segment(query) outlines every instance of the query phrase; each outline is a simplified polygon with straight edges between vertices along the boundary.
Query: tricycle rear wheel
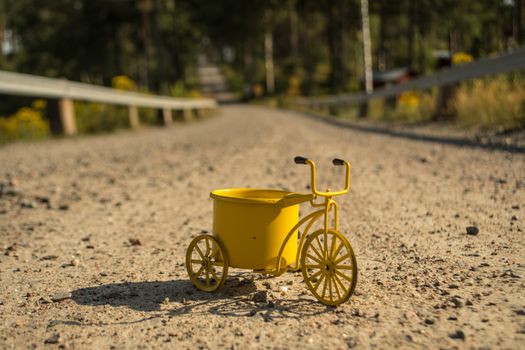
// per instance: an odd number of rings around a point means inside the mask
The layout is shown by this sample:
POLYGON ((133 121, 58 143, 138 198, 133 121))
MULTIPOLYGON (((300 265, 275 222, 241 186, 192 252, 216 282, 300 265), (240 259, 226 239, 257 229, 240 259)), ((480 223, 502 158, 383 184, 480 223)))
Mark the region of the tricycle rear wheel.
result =
POLYGON ((325 231, 319 230, 310 235, 306 240, 303 247, 301 257, 301 269, 306 284, 311 293, 322 303, 326 305, 335 306, 347 301, 353 293, 357 280, 357 262, 351 246, 345 236, 339 232, 332 230, 325 231))
POLYGON ((223 246, 216 237, 209 235, 199 235, 192 240, 187 250, 186 257, 186 267, 188 275, 194 286, 203 291, 212 292, 218 289, 226 280, 228 269, 228 258, 223 246))

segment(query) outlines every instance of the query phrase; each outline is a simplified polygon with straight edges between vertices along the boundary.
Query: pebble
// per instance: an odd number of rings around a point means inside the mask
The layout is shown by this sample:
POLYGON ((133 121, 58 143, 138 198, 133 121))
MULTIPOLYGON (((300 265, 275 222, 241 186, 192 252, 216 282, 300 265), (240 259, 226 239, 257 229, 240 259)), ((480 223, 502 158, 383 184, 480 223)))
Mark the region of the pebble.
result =
POLYGON ((52 301, 55 302, 59 302, 68 299, 70 299, 72 296, 71 292, 57 292, 59 293, 55 293, 51 298, 52 301))
POLYGON ((470 226, 466 227, 466 233, 469 235, 477 235, 479 233, 479 229, 475 226, 470 226))
POLYGON ((132 246, 142 246, 143 244, 143 242, 139 239, 135 238, 131 238, 130 237, 129 242, 132 246))
POLYGON ((434 324, 435 322, 435 320, 433 319, 427 318, 424 320, 425 324, 430 325, 434 324))
POLYGON ((58 208, 60 210, 65 211, 69 209, 69 205, 65 204, 60 204, 58 208))
POLYGON ((44 260, 42 261, 49 260, 55 260, 59 257, 55 255, 48 255, 43 257, 39 260, 44 260))
POLYGON ((80 260, 75 258, 76 259, 72 259, 70 263, 72 266, 76 266, 80 265, 80 260))
POLYGON ((264 303, 268 302, 268 293, 265 291, 257 291, 253 296, 253 301, 258 302, 260 302, 264 303))
POLYGON ((49 338, 45 340, 45 344, 57 344, 62 342, 63 341, 59 333, 56 333, 49 338))
POLYGON ((465 335, 463 331, 462 330, 458 330, 454 333, 450 333, 449 336, 452 340, 453 339, 465 340, 465 335))
POLYGON ((21 200, 20 206, 21 208, 30 209, 34 208, 34 206, 33 202, 27 200, 23 200, 22 202, 21 200))
POLYGON ((512 221, 517 221, 518 219, 516 215, 513 215, 511 218, 512 221))

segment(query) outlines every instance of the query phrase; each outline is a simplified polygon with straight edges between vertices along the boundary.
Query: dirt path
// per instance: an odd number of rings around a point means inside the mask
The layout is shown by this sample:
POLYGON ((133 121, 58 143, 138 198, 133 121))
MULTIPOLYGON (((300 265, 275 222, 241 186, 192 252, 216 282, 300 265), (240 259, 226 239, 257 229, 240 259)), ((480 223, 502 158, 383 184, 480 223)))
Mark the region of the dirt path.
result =
POLYGON ((525 195, 525 155, 408 140, 339 128, 291 113, 246 106, 223 107, 222 115, 199 123, 94 137, 15 144, 0 148, 0 284, 0 348, 145 348, 167 346, 179 348, 406 348, 518 348, 525 343, 525 260, 524 243, 525 195), (224 287, 214 295, 196 291, 187 278, 184 266, 185 249, 193 236, 211 230, 212 208, 209 190, 227 187, 268 187, 307 191, 309 168, 292 164, 293 156, 302 154, 318 160, 321 182, 336 188, 342 176, 328 161, 335 156, 344 157, 353 163, 352 193, 341 199, 341 227, 355 248, 360 271, 356 293, 347 304, 331 309, 316 302, 307 291, 300 274, 291 273, 271 279, 245 271, 233 271, 224 287), (253 293, 266 290, 270 304, 253 302, 253 293), (479 227, 478 235, 466 235, 466 226, 479 227))

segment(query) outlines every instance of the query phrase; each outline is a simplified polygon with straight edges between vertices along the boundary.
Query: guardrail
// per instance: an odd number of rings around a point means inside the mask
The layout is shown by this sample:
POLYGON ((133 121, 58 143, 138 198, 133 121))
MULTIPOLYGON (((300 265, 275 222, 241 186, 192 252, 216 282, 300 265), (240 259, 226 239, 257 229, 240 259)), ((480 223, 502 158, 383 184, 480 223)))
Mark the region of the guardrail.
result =
POLYGON ((462 81, 481 77, 489 75, 508 72, 517 69, 525 67, 525 47, 523 47, 497 57, 484 58, 471 63, 457 66, 442 70, 435 74, 420 77, 409 80, 404 83, 380 89, 369 94, 365 93, 345 94, 334 96, 303 98, 297 98, 296 103, 300 105, 319 108, 323 107, 342 106, 349 105, 355 103, 362 103, 375 98, 382 98, 395 97, 406 91, 426 89, 434 87, 450 85, 462 81))
POLYGON ((58 100, 58 116, 50 116, 50 122, 58 125, 57 129, 67 135, 76 134, 76 125, 73 105, 73 101, 88 101, 127 106, 129 110, 130 126, 136 129, 139 125, 138 107, 148 107, 162 110, 163 122, 167 125, 173 123, 172 110, 183 111, 186 119, 191 118, 194 111, 216 108, 217 104, 215 100, 206 98, 192 99, 178 98, 123 91, 110 88, 60 79, 56 79, 19 73, 0 71, 0 94, 5 94, 21 96, 30 96, 58 100))

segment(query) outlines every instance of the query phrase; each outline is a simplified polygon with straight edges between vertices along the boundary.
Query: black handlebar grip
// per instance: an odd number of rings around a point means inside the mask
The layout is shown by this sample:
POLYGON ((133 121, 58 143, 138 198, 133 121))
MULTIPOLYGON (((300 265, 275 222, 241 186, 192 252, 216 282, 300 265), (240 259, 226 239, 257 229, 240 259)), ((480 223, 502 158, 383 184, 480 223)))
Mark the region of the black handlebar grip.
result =
POLYGON ((344 160, 336 158, 335 157, 332 161, 333 165, 338 166, 344 165, 344 160))
POLYGON ((297 164, 307 164, 307 158, 299 156, 297 156, 294 158, 294 162, 297 164))

